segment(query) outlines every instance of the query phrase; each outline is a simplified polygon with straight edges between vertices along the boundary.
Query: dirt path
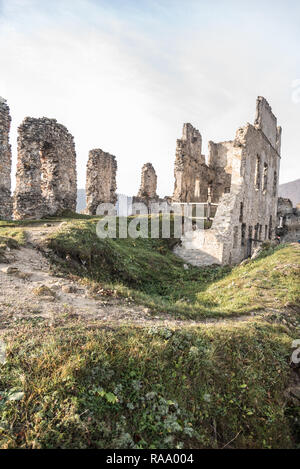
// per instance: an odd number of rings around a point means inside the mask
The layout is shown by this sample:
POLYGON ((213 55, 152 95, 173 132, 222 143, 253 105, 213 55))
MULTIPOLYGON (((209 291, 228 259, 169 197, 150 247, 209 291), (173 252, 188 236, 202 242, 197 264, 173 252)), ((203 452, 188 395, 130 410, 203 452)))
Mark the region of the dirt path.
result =
POLYGON ((27 245, 17 250, 13 250, 7 253, 7 263, 0 263, 0 330, 9 328, 17 321, 27 319, 48 320, 50 325, 60 317, 79 317, 89 322, 99 321, 112 323, 133 323, 142 325, 150 323, 154 325, 177 326, 184 324, 194 325, 199 323, 209 325, 221 325, 229 322, 233 324, 242 321, 249 321, 252 317, 246 316, 230 319, 210 319, 199 321, 185 321, 177 320, 165 314, 161 315, 153 315, 149 309, 117 297, 108 297, 100 293, 96 296, 90 294, 89 289, 77 281, 53 275, 49 261, 45 258, 37 248, 44 238, 59 228, 60 224, 48 224, 26 228, 27 245))

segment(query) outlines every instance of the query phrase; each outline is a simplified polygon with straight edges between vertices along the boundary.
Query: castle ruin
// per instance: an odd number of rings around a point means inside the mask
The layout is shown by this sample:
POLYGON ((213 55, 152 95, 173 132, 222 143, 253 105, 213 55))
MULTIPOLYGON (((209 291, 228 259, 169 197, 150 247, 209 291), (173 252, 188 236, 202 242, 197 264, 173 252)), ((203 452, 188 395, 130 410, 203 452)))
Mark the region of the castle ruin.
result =
MULTIPOLYGON (((285 201, 279 204, 278 219, 277 214, 281 143, 281 130, 269 104, 262 96, 257 101, 255 122, 238 129, 233 140, 219 143, 209 142, 209 151, 207 159, 202 152, 202 138, 200 132, 190 124, 184 124, 182 138, 177 140, 175 166, 175 184, 173 196, 160 199, 157 193, 157 176, 151 163, 145 164, 142 169, 141 185, 137 196, 132 198, 134 202, 141 202, 149 208, 154 201, 161 212, 173 210, 170 204, 191 205, 202 205, 205 209, 203 213, 204 229, 200 229, 194 225, 193 230, 184 232, 180 245, 175 248, 175 253, 191 264, 197 265, 218 264, 235 264, 250 256, 255 248, 265 241, 273 239, 280 219, 289 220, 295 228, 294 218, 299 216, 285 201)), ((67 210, 75 212, 77 191, 76 176, 76 157, 74 139, 65 127, 53 119, 44 118, 38 119, 27 117, 18 129, 18 156, 13 211, 14 219, 39 218, 62 214, 67 210)), ((115 204, 117 200, 116 189, 117 162, 115 157, 98 149, 90 150, 87 166, 86 192, 87 204, 86 214, 96 215, 98 206, 106 203, 115 204)), ((11 150, 9 143, 10 118, 9 109, 5 101, 0 99, 0 218, 10 218, 12 213, 12 199, 10 194, 11 150)))
POLYGON ((277 221, 277 235, 280 236, 283 242, 297 242, 300 238, 300 204, 293 208, 293 204, 290 199, 280 197, 278 198, 277 221))
POLYGON ((175 180, 175 186, 172 200, 179 203, 202 202, 207 202, 209 184, 213 182, 213 173, 210 168, 206 165, 205 157, 202 153, 202 137, 198 130, 193 127, 190 123, 184 124, 182 138, 177 140, 175 166, 174 172, 175 180))
MULTIPOLYGON (((256 116, 254 125, 248 124, 238 130, 234 140, 216 144, 210 141, 208 163, 205 164, 198 145, 197 152, 185 152, 180 156, 179 151, 183 144, 177 144, 175 171, 176 180, 174 195, 177 200, 178 187, 189 188, 183 194, 181 201, 195 202, 208 200, 211 193, 212 201, 217 204, 216 214, 209 229, 192 231, 184 234, 181 245, 176 251, 179 256, 196 265, 207 264, 231 264, 238 263, 251 255, 253 248, 263 241, 273 239, 275 232, 277 206, 281 143, 281 128, 277 126, 277 120, 267 102, 263 97, 259 97, 257 101, 256 116), (192 160, 196 171, 190 176, 189 169, 185 171, 189 165, 185 163, 185 159, 192 160), (183 162, 179 167, 178 162, 180 157, 183 162)), ((190 127, 190 141, 194 146, 184 145, 184 149, 190 148, 194 150, 196 142, 195 138, 200 139, 200 134, 196 133, 190 127)))
POLYGON ((16 179, 16 188, 14 196, 14 219, 20 219, 41 218, 47 216, 60 215, 69 210, 76 211, 77 188, 76 175, 76 157, 74 139, 65 127, 53 119, 44 118, 38 119, 27 117, 18 128, 18 155, 16 179))
POLYGON ((86 196, 87 206, 86 213, 90 215, 96 215, 98 206, 104 203, 108 203, 115 204, 117 200, 116 191, 116 182, 117 164, 115 156, 105 152, 100 149, 95 149, 90 151, 87 165, 86 186, 86 196))
POLYGON ((9 143, 9 136, 11 120, 9 107, 4 99, 0 97, 0 218, 10 219, 12 215, 11 181, 11 147, 9 143))

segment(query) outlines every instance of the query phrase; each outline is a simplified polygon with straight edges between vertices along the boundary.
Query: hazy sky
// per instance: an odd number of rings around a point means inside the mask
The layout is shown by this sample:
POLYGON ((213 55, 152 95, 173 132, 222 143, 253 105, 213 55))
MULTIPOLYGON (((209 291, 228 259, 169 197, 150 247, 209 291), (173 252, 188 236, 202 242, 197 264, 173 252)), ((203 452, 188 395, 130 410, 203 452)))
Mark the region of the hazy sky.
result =
POLYGON ((151 161, 158 174, 158 193, 163 196, 172 193, 176 138, 180 138, 183 122, 191 122, 202 133, 206 155, 208 140, 219 141, 233 139, 238 127, 254 121, 256 96, 263 95, 268 99, 283 128, 283 142, 281 172, 281 183, 300 178, 300 55, 300 0, 18 0, 0 0, 0 95, 8 100, 13 120, 11 138, 15 163, 16 155, 16 128, 26 116, 55 118, 74 134, 78 158, 78 187, 84 187, 87 156, 90 149, 100 148, 115 155, 118 161, 118 192, 133 194, 139 189, 141 165, 151 161))

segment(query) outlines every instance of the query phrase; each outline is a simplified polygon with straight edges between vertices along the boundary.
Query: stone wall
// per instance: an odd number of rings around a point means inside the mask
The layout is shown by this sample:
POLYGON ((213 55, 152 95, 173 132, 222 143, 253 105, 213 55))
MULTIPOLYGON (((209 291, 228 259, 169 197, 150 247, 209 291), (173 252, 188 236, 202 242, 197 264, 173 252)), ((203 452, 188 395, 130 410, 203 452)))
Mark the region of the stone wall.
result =
POLYGON ((188 123, 183 126, 183 135, 181 139, 177 140, 175 166, 174 174, 175 178, 175 184, 173 196, 173 202, 206 202, 208 195, 208 189, 210 182, 213 178, 213 175, 205 162, 205 158, 202 154, 202 137, 198 130, 194 128, 191 124, 188 123))
POLYGON ((209 196, 212 203, 217 203, 224 193, 230 192, 231 182, 232 163, 231 159, 233 146, 233 141, 219 143, 209 142, 209 152, 207 164, 205 157, 202 153, 202 138, 200 133, 190 124, 184 124, 182 139, 177 140, 175 166, 175 185, 173 197, 173 202, 182 202, 186 203, 191 202, 207 202, 209 196))
POLYGON ((141 183, 140 188, 138 193, 138 197, 143 198, 149 199, 153 199, 157 198, 157 176, 154 168, 151 163, 147 163, 143 166, 141 176, 141 183))
POLYGON ((95 149, 90 151, 87 165, 86 188, 87 206, 86 213, 92 215, 96 214, 99 204, 106 203, 116 204, 117 200, 116 189, 116 182, 117 164, 115 156, 109 154, 104 152, 100 149, 95 149))
POLYGON ((11 147, 9 143, 9 136, 11 120, 9 108, 4 99, 0 97, 0 218, 10 219, 12 214, 11 182, 11 147))
POLYGON ((274 239, 277 219, 277 206, 280 159, 281 128, 277 128, 277 120, 265 98, 259 97, 257 101, 257 109, 255 125, 248 124, 237 131, 234 141, 220 144, 211 144, 209 162, 210 168, 214 173, 220 188, 216 197, 219 205, 211 228, 204 232, 196 231, 192 233, 186 233, 182 240, 182 255, 185 248, 191 250, 193 246, 197 250, 202 251, 205 256, 211 256, 211 263, 230 264, 238 263, 250 255, 255 247, 265 240, 274 239), (230 186, 222 195, 223 189, 228 182, 230 173, 230 186), (222 169, 229 174, 224 176, 223 182, 218 173, 222 173, 222 169))
POLYGON ((77 189, 76 176, 76 157, 74 139, 65 127, 53 119, 44 118, 38 119, 27 117, 18 129, 18 154, 14 208, 14 219, 40 218, 46 216, 59 215, 68 210, 75 212, 76 208, 77 189))
POLYGON ((294 209, 292 202, 288 199, 279 197, 278 200, 277 223, 277 227, 276 231, 278 236, 280 236, 282 242, 296 242, 300 240, 300 206, 296 206, 294 209))
POLYGON ((211 179, 210 184, 212 203, 218 203, 220 199, 225 193, 229 193, 231 189, 231 182, 232 168, 234 149, 234 142, 232 141, 217 143, 210 141, 209 144, 208 165, 210 169, 211 175, 211 179))

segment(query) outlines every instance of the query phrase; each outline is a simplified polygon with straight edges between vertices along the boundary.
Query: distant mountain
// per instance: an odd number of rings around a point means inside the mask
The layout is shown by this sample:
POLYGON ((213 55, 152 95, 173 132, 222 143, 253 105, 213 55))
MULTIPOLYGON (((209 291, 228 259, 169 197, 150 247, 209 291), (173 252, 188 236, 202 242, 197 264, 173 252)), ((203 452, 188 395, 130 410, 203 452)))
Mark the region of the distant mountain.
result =
POLYGON ((280 185, 279 188, 279 196, 281 197, 290 199, 292 201, 294 208, 299 202, 300 204, 300 179, 284 184, 280 185))
POLYGON ((77 194, 77 213, 79 213, 86 208, 86 200, 85 189, 78 189, 77 194))
MULTIPOLYGON (((128 212, 128 210, 131 211, 132 207, 132 197, 129 197, 123 194, 117 194, 118 196, 118 201, 117 205, 118 209, 118 212, 120 216, 127 216, 128 212)), ((79 213, 83 211, 86 207, 86 196, 85 189, 78 189, 77 192, 77 205, 76 212, 79 213)))

